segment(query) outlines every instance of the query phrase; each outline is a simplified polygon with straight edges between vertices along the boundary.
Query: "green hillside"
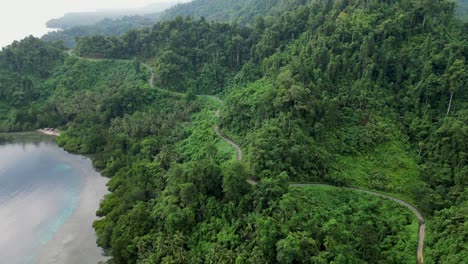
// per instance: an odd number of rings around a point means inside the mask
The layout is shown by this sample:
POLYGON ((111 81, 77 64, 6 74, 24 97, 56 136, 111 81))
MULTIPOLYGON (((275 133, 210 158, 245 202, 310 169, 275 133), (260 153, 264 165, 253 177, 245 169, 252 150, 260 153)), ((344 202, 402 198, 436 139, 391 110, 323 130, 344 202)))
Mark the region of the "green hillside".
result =
MULTIPOLYGON (((126 15, 108 13, 86 14, 74 14, 53 21, 50 25, 53 28, 57 27, 65 29, 61 31, 50 32, 41 38, 46 41, 63 41, 66 48, 74 48, 76 45, 76 38, 87 36, 99 35, 110 36, 119 36, 130 30, 150 26, 159 21, 163 21, 172 20, 180 16, 184 17, 189 16, 195 18, 199 18, 203 17, 209 21, 228 22, 234 22, 243 25, 253 25, 257 16, 268 16, 270 20, 278 16, 287 11, 293 10, 299 6, 307 3, 307 0, 242 0, 238 1, 224 0, 195 0, 188 3, 176 5, 163 11, 161 10, 171 6, 167 3, 157 4, 155 8, 145 9, 140 13, 146 13, 143 15, 132 15, 127 11, 126 15), (161 11, 151 13, 150 11, 156 9, 161 11)), ((468 14, 468 2, 465 0, 458 0, 456 8, 456 15, 466 21, 468 14)))
POLYGON ((204 17, 208 20, 222 22, 229 22, 234 21, 240 24, 252 24, 257 16, 264 16, 269 15, 273 16, 278 15, 286 11, 294 10, 297 6, 306 4, 307 0, 240 0, 236 1, 224 0, 194 0, 189 3, 177 5, 165 11, 161 18, 165 20, 174 19, 178 16, 191 16, 197 18, 204 17))
POLYGON ((67 55, 58 47, 30 37, 0 51, 0 131, 30 130, 42 127, 59 127, 62 132, 56 141, 68 151, 92 155, 94 166, 110 178, 109 191, 97 213, 101 218, 94 224, 99 244, 111 258, 110 263, 415 263, 418 244, 418 225, 425 226, 427 235, 424 250, 424 263, 462 263, 466 259, 468 158, 468 42, 467 25, 455 16, 454 1, 353 0, 331 1, 199 1, 169 9, 177 18, 140 29, 131 30, 120 36, 90 36, 80 38, 72 55, 67 55))

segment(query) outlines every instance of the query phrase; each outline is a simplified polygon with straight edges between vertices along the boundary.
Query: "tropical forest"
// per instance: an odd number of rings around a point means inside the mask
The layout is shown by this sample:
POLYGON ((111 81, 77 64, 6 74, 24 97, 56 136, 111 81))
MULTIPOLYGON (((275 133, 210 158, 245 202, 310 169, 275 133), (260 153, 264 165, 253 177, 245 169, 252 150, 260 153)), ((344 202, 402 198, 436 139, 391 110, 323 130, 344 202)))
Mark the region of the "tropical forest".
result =
POLYGON ((196 0, 167 9, 153 19, 128 17, 85 26, 91 33, 75 37, 73 27, 43 40, 30 36, 5 47, 0 53, 0 132, 29 131, 53 126, 61 132, 56 142, 67 151, 89 156, 100 173, 110 179, 107 186, 110 192, 101 202, 94 225, 98 244, 108 257, 106 264, 199 263, 395 263, 460 264, 468 261, 468 29, 466 1, 434 0, 196 0))

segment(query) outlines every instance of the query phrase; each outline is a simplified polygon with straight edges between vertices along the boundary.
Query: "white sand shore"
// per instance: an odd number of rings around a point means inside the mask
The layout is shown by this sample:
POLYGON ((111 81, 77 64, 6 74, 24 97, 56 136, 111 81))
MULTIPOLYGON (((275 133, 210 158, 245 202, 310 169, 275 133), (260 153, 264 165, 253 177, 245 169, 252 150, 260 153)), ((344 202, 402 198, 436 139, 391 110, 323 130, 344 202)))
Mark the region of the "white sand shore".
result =
POLYGON ((84 179, 84 183, 80 194, 79 201, 73 213, 64 223, 53 237, 41 250, 36 259, 38 264, 69 264, 96 263, 107 259, 102 255, 102 251, 96 244, 96 235, 92 226, 93 221, 97 219, 95 213, 99 207, 99 203, 103 198, 106 193, 108 193, 106 185, 108 179, 102 176, 93 169, 90 159, 84 158, 80 156, 75 156, 73 162, 73 166, 78 166, 82 171, 84 179))
POLYGON ((38 132, 46 135, 55 136, 60 136, 60 133, 56 131, 56 130, 52 128, 53 129, 40 129, 36 131, 38 132))

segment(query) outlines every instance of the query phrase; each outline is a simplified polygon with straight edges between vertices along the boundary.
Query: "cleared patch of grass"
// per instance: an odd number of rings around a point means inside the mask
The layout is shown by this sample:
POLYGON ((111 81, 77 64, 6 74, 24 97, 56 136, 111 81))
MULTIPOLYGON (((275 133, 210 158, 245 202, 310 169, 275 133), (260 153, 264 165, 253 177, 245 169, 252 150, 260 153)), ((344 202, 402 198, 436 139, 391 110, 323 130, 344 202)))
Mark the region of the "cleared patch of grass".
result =
POLYGON ((392 141, 379 145, 372 151, 362 154, 354 156, 340 156, 337 160, 336 168, 340 168, 339 177, 343 177, 349 181, 353 186, 390 193, 398 197, 408 199, 413 203, 413 192, 421 183, 419 176, 419 170, 417 162, 417 158, 404 143, 393 139, 392 141))

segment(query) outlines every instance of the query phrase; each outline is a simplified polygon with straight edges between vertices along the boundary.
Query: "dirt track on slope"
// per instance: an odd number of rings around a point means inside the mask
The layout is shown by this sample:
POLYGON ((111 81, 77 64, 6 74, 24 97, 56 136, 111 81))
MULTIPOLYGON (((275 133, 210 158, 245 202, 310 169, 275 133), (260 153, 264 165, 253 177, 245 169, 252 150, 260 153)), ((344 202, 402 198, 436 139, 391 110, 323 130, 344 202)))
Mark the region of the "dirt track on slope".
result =
MULTIPOLYGON (((423 256, 423 252, 425 236, 425 221, 423 215, 418 211, 416 207, 405 201, 395 197, 388 195, 369 190, 362 189, 353 187, 340 187, 345 189, 365 193, 386 199, 391 200, 407 208, 412 211, 417 218, 419 222, 418 242, 417 253, 417 264, 423 264, 424 261, 423 256)), ((237 160, 242 161, 243 157, 243 153, 241 147, 223 134, 219 126, 215 124, 214 130, 218 137, 229 144, 236 149, 237 153, 237 160)), ((317 184, 313 183, 309 184, 290 184, 290 187, 302 188, 300 187, 323 186, 341 188, 332 185, 324 184, 317 184)), ((152 87, 154 87, 154 80, 155 76, 154 71, 148 64, 142 63, 142 65, 150 70, 151 76, 148 84, 152 87)), ((207 95, 198 95, 209 97, 217 101, 222 105, 223 101, 219 98, 215 96, 207 95)), ((252 179, 248 179, 248 184, 255 185, 259 182, 252 179)), ((215 114, 219 119, 220 115, 220 109, 218 109, 215 114)))
MULTIPOLYGON (((344 189, 351 190, 368 194, 386 199, 391 200, 407 208, 413 212, 418 219, 419 223, 418 243, 417 252, 417 264, 423 264, 423 252, 425 236, 425 221, 423 216, 414 206, 409 203, 405 201, 392 196, 368 190, 352 187, 343 187, 344 189)), ((243 156, 241 147, 233 141, 222 134, 220 127, 217 124, 214 129, 217 135, 223 140, 228 143, 236 149, 237 153, 237 160, 242 161, 243 156)), ((335 186, 326 184, 290 184, 290 187, 297 187, 324 186, 339 188, 335 186)), ((258 184, 258 182, 250 178, 248 181, 249 184, 254 185, 258 184)), ((219 108, 216 112, 216 115, 219 119, 220 115, 220 111, 219 108)), ((222 103, 222 102, 219 98, 215 97, 216 98, 222 103)))

